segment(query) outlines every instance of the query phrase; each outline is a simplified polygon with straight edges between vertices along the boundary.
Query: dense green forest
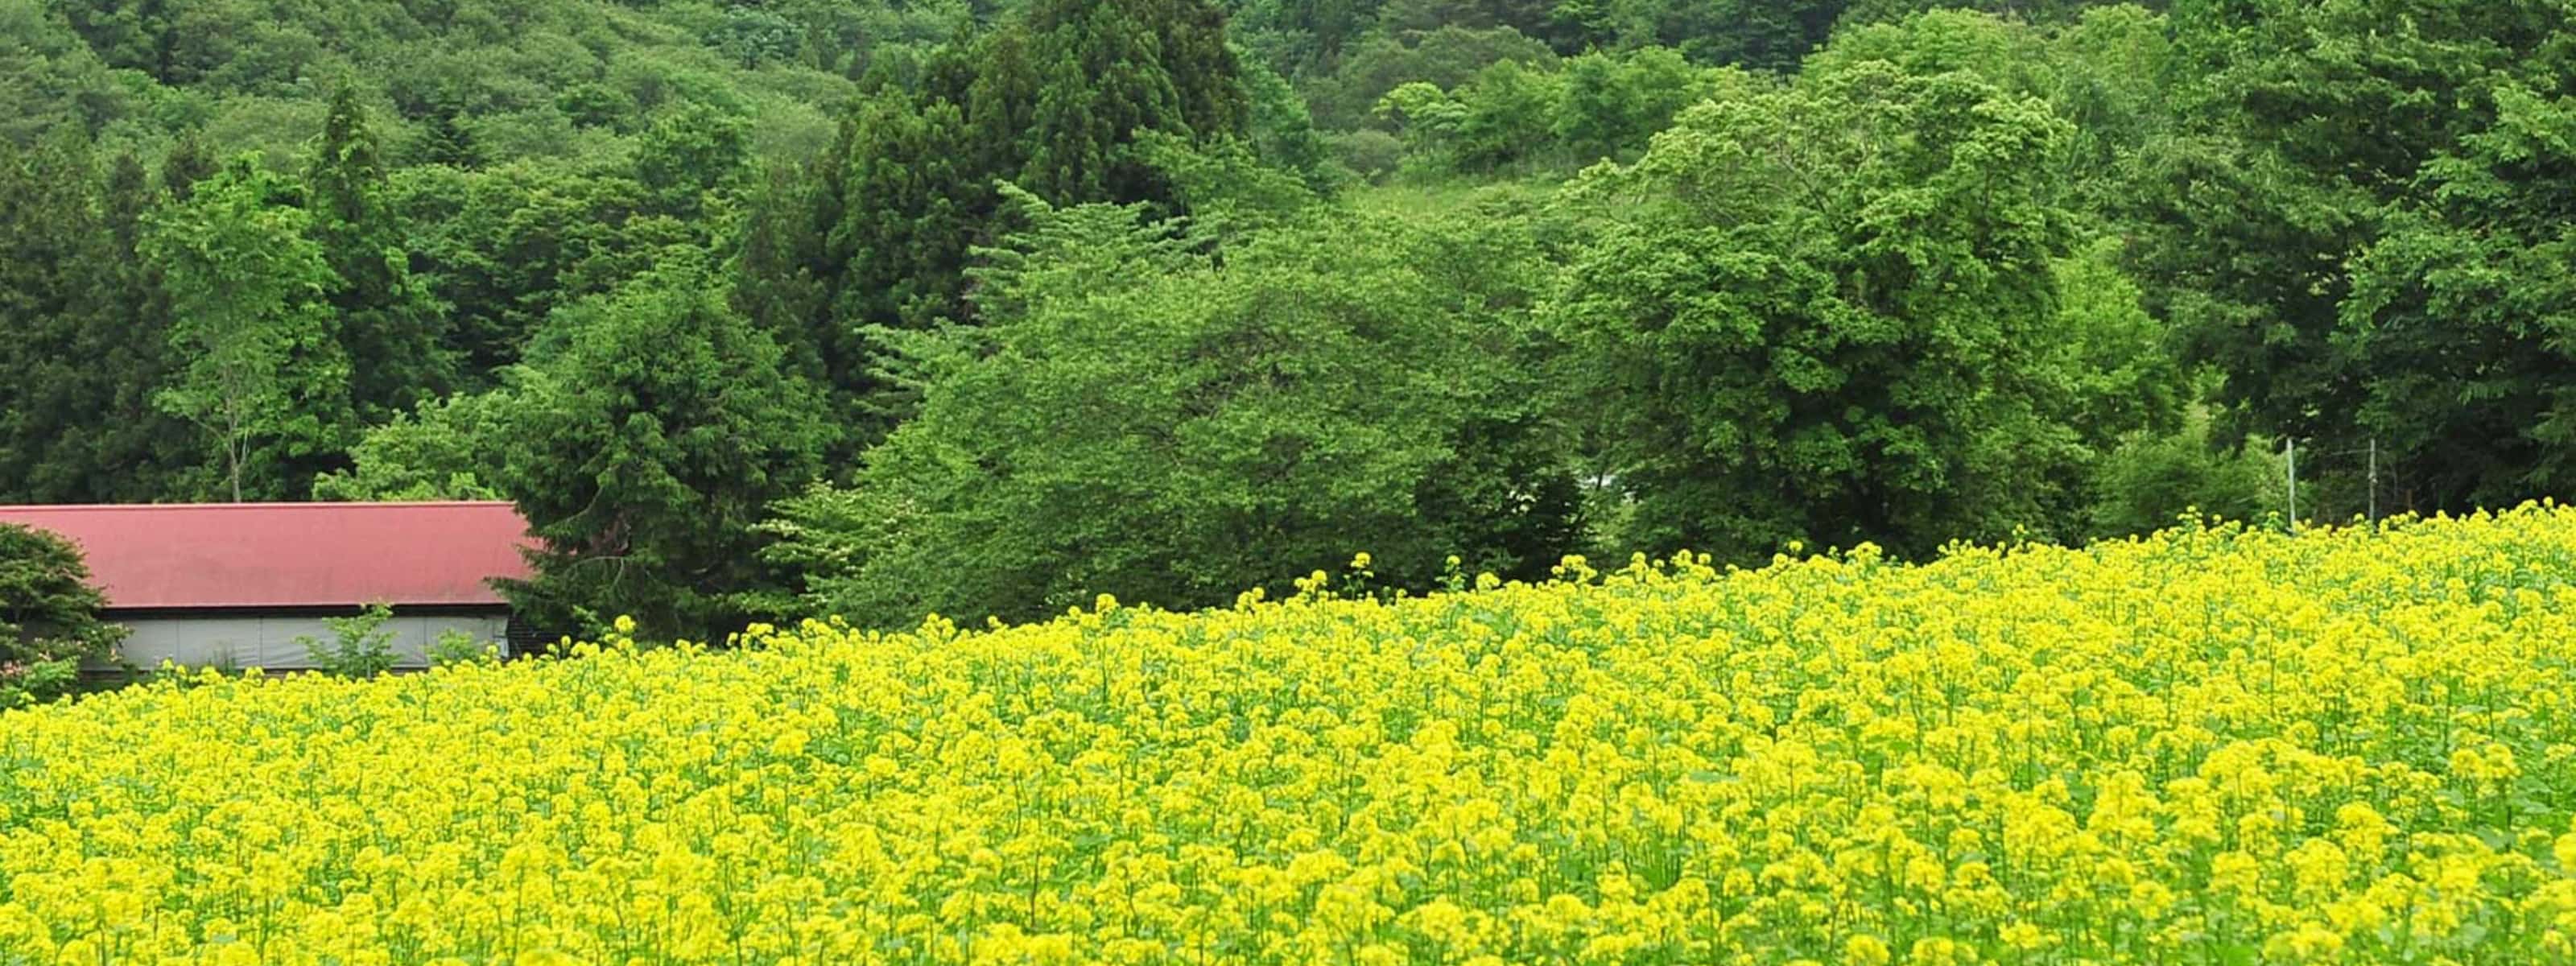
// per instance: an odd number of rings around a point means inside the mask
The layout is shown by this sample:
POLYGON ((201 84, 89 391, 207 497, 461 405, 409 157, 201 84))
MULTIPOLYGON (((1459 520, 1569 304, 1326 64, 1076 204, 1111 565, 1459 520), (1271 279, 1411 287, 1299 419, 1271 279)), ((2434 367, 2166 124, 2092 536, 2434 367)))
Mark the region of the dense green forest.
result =
POLYGON ((2293 450, 2301 518, 2457 510, 2576 490, 2576 38, 2561 0, 1297 0, 0 0, 0 502, 511 498, 547 544, 522 609, 564 628, 627 612, 662 634, 708 635, 752 617, 831 611, 868 623, 1046 614, 1100 593, 1173 607, 1217 604, 1371 552, 1380 587, 1542 574, 1566 555, 1692 549, 1750 562, 1786 548, 1862 543, 1922 556, 1955 539, 2091 540, 2153 529, 2192 509, 2242 518, 2284 511, 2293 450))

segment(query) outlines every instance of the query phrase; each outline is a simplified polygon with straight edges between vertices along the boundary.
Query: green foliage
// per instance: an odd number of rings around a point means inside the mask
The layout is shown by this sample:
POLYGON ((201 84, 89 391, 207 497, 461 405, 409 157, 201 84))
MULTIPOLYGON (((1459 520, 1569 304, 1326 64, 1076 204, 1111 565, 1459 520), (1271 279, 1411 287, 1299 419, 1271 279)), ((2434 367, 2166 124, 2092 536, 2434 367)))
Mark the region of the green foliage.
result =
POLYGON ((353 87, 341 87, 332 97, 329 115, 304 178, 310 237, 319 245, 337 282, 330 297, 350 359, 368 362, 352 369, 350 396, 361 417, 379 420, 454 382, 453 363, 446 351, 444 314, 425 285, 410 273, 409 233, 392 208, 382 148, 353 87))
POLYGON ((1466 108, 1435 85, 1425 82, 1410 82, 1393 89, 1378 103, 1375 113, 1380 119, 1397 128, 1401 135, 1407 160, 1419 164, 1433 164, 1443 169, 1455 163, 1448 146, 1455 140, 1468 115, 1466 108))
POLYGON ((506 389, 471 395, 462 394, 425 402, 413 413, 401 413, 367 431, 350 449, 351 467, 317 476, 311 485, 314 499, 328 501, 483 500, 503 498, 498 481, 510 440, 509 421, 517 399, 506 389))
POLYGON ((1749 68, 1784 71, 1797 67, 1810 51, 1824 42, 1850 0, 1707 0, 1705 12, 1696 17, 1706 28, 1683 42, 1683 49, 1705 60, 1743 65, 1749 68))
POLYGON ((423 228, 414 236, 415 250, 436 300, 450 307, 449 350, 460 356, 467 385, 488 384, 493 371, 518 360, 526 345, 555 307, 605 292, 652 266, 666 247, 702 237, 710 226, 691 227, 657 214, 645 186, 623 172, 584 176, 526 162, 467 172, 445 167, 408 167, 392 179, 391 190, 400 217, 423 228))
POLYGON ((2048 368, 2062 375, 2066 407, 2054 417, 2096 450, 2137 431, 2163 435, 2176 431, 2196 388, 2177 360, 2175 340, 2166 324, 2144 309, 2142 289, 2119 268, 2119 242, 2104 237, 2050 264, 2058 301, 2048 368))
POLYGON ((124 626, 103 622, 98 613, 106 605, 77 549, 55 535, 14 524, 0 523, 0 710, 64 696, 76 689, 82 660, 109 657, 128 632, 124 626))
POLYGON ((1545 38, 1551 35, 1554 0, 1387 0, 1380 12, 1380 25, 1395 32, 1413 32, 1460 27, 1470 29, 1509 29, 1528 36, 1545 38))
POLYGON ((425 655, 431 667, 446 667, 458 665, 497 663, 500 658, 499 644, 491 641, 480 640, 465 631, 450 629, 443 632, 429 644, 425 655))
MULTIPOLYGON (((837 203, 826 202, 840 214, 825 242, 840 284, 827 288, 832 313, 819 323, 841 331, 821 343, 838 382, 866 378, 862 350, 850 340, 849 329, 868 324, 915 328, 961 314, 962 274, 975 216, 991 209, 993 171, 976 172, 966 166, 979 155, 961 110, 945 101, 918 107, 899 97, 872 100, 847 126, 842 166, 824 181, 840 190, 837 203)), ((859 381, 844 388, 863 393, 874 388, 859 381)))
POLYGON ((1845 546, 1868 540, 1901 552, 1924 553, 1955 537, 2001 537, 2018 525, 2053 530, 2079 498, 2043 484, 2085 457, 2073 431, 2047 418, 2065 398, 2047 351, 2058 306, 2048 264, 2065 251, 2064 213, 2051 207, 2044 173, 2066 134, 2043 102, 2007 93, 1965 74, 1909 75, 1879 60, 1802 76, 1794 86, 1695 106, 1634 166, 1590 173, 1576 198, 1619 213, 1577 257, 1555 316, 1581 352, 1573 366, 1595 393, 1608 466, 1637 502, 1633 543, 1656 551, 1684 546, 1741 560, 1794 540, 1845 546))
POLYGON ((194 431, 154 408, 150 397, 167 373, 166 304, 155 297, 157 273, 136 254, 143 213, 155 200, 139 161, 121 154, 102 175, 85 143, 64 133, 25 153, 0 140, 0 339, 9 347, 0 353, 0 502, 81 502, 155 499, 173 490, 198 461, 194 431))
POLYGON ((2223 448, 2213 438, 2207 413, 2195 411, 2179 428, 2167 433, 2137 432, 2106 457, 2096 477, 2090 536, 2118 537, 2168 528, 2187 513, 2234 520, 2258 520, 2286 509, 2286 476, 2277 454, 2265 455, 2253 440, 2223 448))
POLYGON ((535 348, 528 363, 510 373, 503 427, 497 485, 516 503, 544 547, 531 555, 535 577, 503 586, 518 611, 541 626, 598 625, 614 614, 633 614, 656 636, 705 635, 748 618, 736 596, 756 590, 770 579, 755 557, 762 539, 750 530, 771 501, 798 491, 816 476, 827 433, 814 389, 785 369, 779 346, 727 307, 705 271, 675 262, 607 294, 564 307, 549 324, 556 337, 535 348))
POLYGON ((749 124, 741 118, 704 104, 691 104, 658 120, 638 140, 635 158, 636 179, 652 199, 656 211, 686 220, 707 217, 725 208, 735 181, 743 171, 749 157, 749 124))
POLYGON ((1573 548, 1693 547, 1756 557, 1789 538, 1927 552, 1948 538, 2122 534, 2197 507, 2268 512, 2248 435, 2318 453, 2302 504, 2432 510, 2563 494, 2576 473, 2576 396, 2560 385, 2576 292, 2569 10, 2549 0, 2186 0, 2137 6, 2076 0, 530 0, 526 2, 0 0, 0 343, 0 501, 515 497, 551 543, 525 601, 558 625, 632 610, 658 634, 708 636, 799 591, 889 620, 927 606, 1028 614, 1109 589, 1137 600, 1200 602, 1372 550, 1401 587, 1453 549, 1507 571, 1573 548))
POLYGON ((163 410, 199 426, 212 446, 232 500, 296 495, 303 481, 280 467, 296 462, 332 458, 344 447, 355 419, 349 403, 350 366, 328 298, 340 281, 310 234, 310 216, 280 199, 286 186, 246 156, 195 186, 188 200, 153 213, 141 249, 163 272, 163 285, 171 300, 170 348, 185 364, 154 400, 163 410))
POLYGON ((1216 142, 1202 148, 1171 134, 1143 131, 1136 142, 1141 156, 1170 187, 1171 198, 1191 212, 1189 220, 1199 238, 1221 246, 1260 232, 1283 228, 1312 213, 1320 198, 1296 172, 1267 166, 1248 146, 1232 141, 1216 142))
POLYGON ((390 645, 397 632, 382 628, 393 617, 389 605, 380 602, 368 604, 355 616, 322 618, 323 623, 332 630, 332 640, 325 641, 309 636, 297 636, 296 643, 302 646, 316 669, 330 676, 358 679, 372 678, 391 671, 400 660, 390 645))
POLYGON ((1503 169, 1549 147, 1556 119, 1566 103, 1567 80, 1561 75, 1523 67, 1519 61, 1504 61, 1496 63, 1478 74, 1475 80, 1458 92, 1457 116, 1447 132, 1454 145, 1453 164, 1466 171, 1489 171, 1503 169))
POLYGON ((1349 48, 1360 41, 1374 24, 1384 0, 1238 0, 1232 4, 1228 31, 1239 41, 1263 53, 1263 61, 1275 70, 1294 77, 1329 73, 1349 48))
MULTIPOLYGON (((786 342, 796 368, 822 381, 852 444, 881 439, 912 407, 911 390, 889 379, 870 331, 920 331, 946 320, 972 320, 979 310, 967 296, 970 254, 999 209, 998 181, 1011 180, 1053 203, 1105 202, 1173 204, 1173 190, 1137 138, 1159 132, 1201 144, 1250 136, 1253 105, 1240 80, 1216 10, 1201 0, 1041 0, 1018 23, 942 52, 917 90, 884 88, 857 106, 834 146, 796 175, 774 174, 755 199, 737 268, 740 305, 759 326, 786 342)), ((1306 172, 1321 180, 1320 151, 1274 91, 1258 147, 1310 165, 1306 172)))
POLYGON ((1247 130, 1254 153, 1268 166, 1296 173, 1312 190, 1330 193, 1348 173, 1332 167, 1332 149, 1315 124, 1309 107, 1285 79, 1256 63, 1247 65, 1239 52, 1237 58, 1249 103, 1247 130))
POLYGON ((1104 201, 1122 203, 1155 199, 1163 190, 1148 164, 1127 148, 1137 130, 1163 131, 1186 136, 1240 136, 1247 132, 1250 106, 1222 32, 1222 14, 1202 0, 1035 0, 1028 14, 1029 46, 1040 87, 1019 140, 1023 165, 1012 180, 1042 197, 1065 203, 1104 201))
POLYGON ((2199 76, 2182 90, 2182 135, 2160 145, 2134 193, 2158 305, 2188 332, 2197 358, 2222 367, 2228 429, 2289 436, 2324 452, 2358 451, 2375 440, 2393 481, 2390 503, 2418 511, 2451 510, 2566 492, 2576 482, 2575 413, 2562 375, 2571 358, 2560 332, 2576 314, 2576 279, 2565 224, 2576 215, 2576 116, 2564 88, 2576 55, 2567 5, 2532 1, 2420 3, 2366 0, 2320 4, 2258 1, 2175 3, 2172 18, 2179 59, 2199 76))
POLYGON ((1450 91, 1421 80, 1398 85, 1376 104, 1375 117, 1403 135, 1406 166, 1423 181, 1452 177, 1458 172, 1485 173, 1539 170, 1563 173, 1605 159, 1632 159, 1684 106, 1723 92, 1736 97, 1759 83, 1737 72, 1699 69, 1666 48, 1622 54, 1589 54, 1537 68, 1512 59, 1495 62, 1450 91))
POLYGON ((1415 36, 1374 38, 1354 53, 1331 77, 1309 84, 1308 95, 1317 124, 1328 130, 1353 130, 1369 124, 1376 106, 1388 93, 1405 84, 1417 82, 1446 90, 1464 83, 1492 64, 1508 60, 1535 67, 1552 63, 1557 57, 1546 45, 1508 28, 1477 30, 1448 26, 1415 36))
POLYGON ((1287 577, 1341 563, 1363 539, 1392 581, 1429 587, 1445 554, 1459 553, 1479 568, 1525 574, 1551 563, 1574 543, 1573 485, 1551 456, 1543 395, 1525 362, 1532 256, 1528 240, 1502 228, 1370 224, 1339 215, 1251 236, 1213 261, 1169 223, 1139 222, 1141 208, 1094 205, 1057 209, 1020 194, 1028 225, 979 280, 991 289, 985 327, 911 344, 930 380, 920 413, 873 452, 853 490, 818 490, 782 504, 774 560, 806 569, 814 603, 870 621, 905 622, 925 612, 1026 618, 1104 593, 1176 607, 1221 603, 1246 585, 1286 590, 1287 577))
POLYGON ((1336 132, 1325 136, 1326 143, 1333 152, 1336 162, 1364 180, 1379 183, 1399 169, 1405 146, 1395 135, 1374 128, 1356 131, 1336 132))
POLYGON ((710 33, 709 42, 748 69, 757 68, 763 63, 789 60, 801 50, 802 42, 798 26, 786 17, 764 8, 751 6, 731 6, 726 9, 721 25, 710 33))

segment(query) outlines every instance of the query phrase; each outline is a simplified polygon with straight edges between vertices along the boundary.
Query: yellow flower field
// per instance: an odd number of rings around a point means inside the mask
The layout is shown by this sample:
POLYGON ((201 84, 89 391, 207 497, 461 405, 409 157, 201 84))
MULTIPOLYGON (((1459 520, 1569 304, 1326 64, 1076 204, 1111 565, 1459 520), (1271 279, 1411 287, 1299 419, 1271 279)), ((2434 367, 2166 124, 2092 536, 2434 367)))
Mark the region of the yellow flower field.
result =
POLYGON ((1723 573, 1690 561, 1385 604, 1301 598, 1188 616, 1105 606, 1040 626, 882 636, 816 624, 759 633, 737 654, 612 644, 580 659, 458 669, 383 681, 192 679, 0 717, 0 963, 1960 963, 2567 962, 2576 945, 2576 510, 2530 507, 2496 516, 2288 536, 2217 526, 2089 549, 1966 549, 1929 566, 1892 566, 1862 552, 1723 573))

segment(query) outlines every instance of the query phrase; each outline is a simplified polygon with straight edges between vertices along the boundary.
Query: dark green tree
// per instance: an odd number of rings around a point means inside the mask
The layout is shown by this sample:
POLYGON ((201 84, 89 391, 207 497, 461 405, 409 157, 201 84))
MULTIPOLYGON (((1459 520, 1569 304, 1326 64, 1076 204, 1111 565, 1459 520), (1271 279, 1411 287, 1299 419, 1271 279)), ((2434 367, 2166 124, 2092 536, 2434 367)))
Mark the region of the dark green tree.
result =
POLYGON ((484 500, 504 498, 496 483, 512 444, 510 417, 518 402, 515 394, 503 388, 478 394, 461 394, 422 403, 416 411, 397 415, 370 429, 350 448, 351 468, 319 475, 313 482, 313 498, 321 501, 484 500))
POLYGON ((98 613, 106 605, 76 547, 52 533, 0 522, 0 711, 58 697, 75 689, 83 659, 108 657, 127 632, 124 627, 104 622, 98 613))
POLYGON ((140 163, 121 155, 103 177, 84 138, 66 129, 27 153, 0 141, 0 337, 11 350, 0 354, 0 502, 99 502, 167 498, 177 485, 173 476, 196 464, 191 434, 152 407, 149 396, 167 377, 165 314, 157 297, 157 275, 136 252, 142 213, 152 202, 140 163))
POLYGON ((1567 60, 1562 84, 1563 94, 1553 121, 1554 135, 1579 164, 1635 156, 1654 134, 1668 127, 1681 109, 1706 97, 1715 87, 1714 82, 1672 50, 1655 48, 1617 56, 1593 54, 1567 60))
POLYGON ((172 306, 160 267, 146 260, 141 249, 148 213, 164 199, 152 189, 141 161, 130 153, 122 153, 109 166, 102 209, 106 237, 112 244, 108 283, 114 288, 93 303, 106 317, 89 331, 91 346, 84 357, 94 359, 108 386, 93 413, 97 426, 87 484, 77 488, 81 499, 100 502, 144 502, 174 499, 195 488, 184 482, 204 469, 192 427, 161 410, 154 398, 160 387, 171 381, 183 363, 169 349, 172 306))
POLYGON ((736 299, 759 325, 789 344, 790 357, 820 370, 852 448, 880 439, 911 407, 912 391, 884 369, 881 333, 923 330, 943 320, 972 322, 978 313, 965 272, 998 211, 997 182, 1014 179, 1051 203, 1148 202, 1176 212, 1172 188, 1135 141, 1140 132, 1164 132, 1195 142, 1247 136, 1250 106, 1224 38, 1221 13, 1203 0, 1044 1, 1034 4, 1019 22, 933 58, 919 91, 886 86, 860 104, 832 148, 805 170, 802 185, 771 184, 756 195, 736 266, 736 299))
POLYGON ((180 137, 164 157, 160 174, 162 188, 176 199, 185 200, 189 198, 196 183, 215 174, 220 166, 212 151, 202 140, 192 132, 180 137))
POLYGON ((1331 169, 1331 148, 1317 128, 1308 107, 1288 81, 1266 68, 1255 66, 1243 70, 1242 75, 1249 101, 1248 130, 1253 150, 1266 164, 1296 173, 1311 189, 1328 194, 1335 190, 1344 174, 1331 169))
MULTIPOLYGON (((977 220, 993 211, 992 173, 970 167, 977 152, 962 111, 945 101, 918 107, 896 98, 875 101, 853 121, 839 179, 840 215, 825 243, 843 266, 841 283, 831 291, 839 324, 855 336, 864 325, 921 328, 940 318, 962 316, 963 270, 977 220)), ((854 354, 835 360, 837 372, 851 372, 838 366, 863 361, 854 354)))
POLYGON ((1566 88, 1563 75, 1526 68, 1520 62, 1507 60, 1493 64, 1457 93, 1459 108, 1453 131, 1448 135, 1454 147, 1453 161, 1463 169, 1473 171, 1498 169, 1537 156, 1552 157, 1560 153, 1550 130, 1565 100, 1566 88))
MULTIPOLYGON (((2570 150, 2566 79, 2576 67, 2568 8, 2539 0, 2419 3, 2390 0, 2321 4, 2266 0, 2176 2, 2171 20, 2179 61, 2199 77, 2180 91, 2181 133, 2156 144, 2133 198, 2140 245, 2158 306, 2185 331, 2196 356, 2223 370, 2224 430, 2292 437, 2317 453, 2380 452, 2383 509, 2454 510, 2576 492, 2576 399, 2567 390, 2576 362, 2562 333, 2576 320, 2576 251, 2563 228, 2576 211, 2576 150, 2570 150)), ((2327 509, 2338 517, 2365 509, 2360 500, 2327 509)))
MULTIPOLYGON (((838 334, 831 310, 836 292, 826 287, 839 282, 846 259, 832 258, 829 238, 840 217, 842 168, 837 162, 847 142, 811 162, 774 162, 762 168, 747 196, 744 220, 731 263, 735 281, 730 287, 734 308, 766 331, 781 345, 787 366, 817 386, 832 390, 836 402, 841 395, 832 377, 838 364, 827 364, 826 345, 841 337, 855 340, 857 333, 838 334)), ((848 352, 852 346, 833 346, 833 352, 848 352)))
POLYGON ((1556 40, 1561 24, 1555 14, 1557 0, 1386 0, 1380 11, 1380 25, 1391 30, 1420 32, 1450 27, 1481 29, 1505 28, 1535 38, 1556 40))
POLYGON ((2207 413, 2195 413, 2173 433, 2138 433, 2107 455, 2095 476, 2096 500, 2091 519, 2093 537, 2117 537, 2171 528, 2187 513, 2238 521, 2259 521, 2286 508, 2286 477, 2277 453, 2257 452, 2252 441, 2232 448, 2215 443, 2207 413))
POLYGON ((479 159, 474 138, 467 128, 462 108, 441 105, 424 119, 420 133, 412 144, 411 155, 415 163, 444 165, 461 169, 476 167, 479 159))
POLYGON ((46 502, 85 496, 94 462, 88 445, 104 414, 103 381, 115 375, 99 372, 85 351, 94 348, 87 332, 103 322, 99 300, 112 296, 113 239, 105 229, 99 207, 99 184, 86 143, 66 132, 43 145, 31 156, 0 140, 0 337, 10 348, 0 355, 0 495, 0 501, 46 502))
POLYGON ((180 5, 158 0, 113 0, 109 2, 60 4, 58 8, 66 21, 109 66, 138 70, 162 80, 169 81, 176 43, 172 28, 180 5))
POLYGON ((472 172, 437 166, 401 170, 392 185, 396 208, 413 228, 412 243, 438 301, 449 308, 448 347, 460 357, 460 384, 487 387, 494 371, 519 359, 530 338, 554 308, 610 289, 656 264, 662 247, 694 241, 700 233, 672 219, 647 217, 655 201, 638 181, 620 174, 585 174, 517 161, 472 172))
POLYGON ((1022 141, 1025 161, 1013 180, 1041 197, 1063 203, 1106 201, 1121 203, 1154 199, 1162 189, 1150 166, 1128 147, 1136 130, 1157 130, 1187 136, 1243 136, 1251 107, 1224 39, 1222 12, 1201 0, 1036 0, 1027 16, 1041 86, 1022 141))
POLYGON ((1407 83, 1426 83, 1446 90, 1466 83, 1487 67, 1508 59, 1533 67, 1551 67, 1557 56, 1548 46, 1508 28, 1471 30, 1453 25, 1418 35, 1374 37, 1357 48, 1331 77, 1309 81, 1305 88, 1318 126, 1331 130, 1349 130, 1370 126, 1376 107, 1388 93, 1407 83))
POLYGON ((1669 6, 1676 11, 1695 6, 1704 9, 1689 26, 1698 28, 1687 35, 1666 38, 1703 61, 1774 71, 1793 71, 1811 51, 1825 42, 1851 0, 1708 0, 1700 4, 1676 3, 1669 6))
POLYGON ((1234 12, 1228 30, 1240 41, 1265 53, 1272 68, 1292 76, 1326 75, 1336 66, 1347 49, 1362 39, 1376 22, 1384 0, 1241 0, 1231 6, 1234 12))
POLYGON ((542 626, 595 627, 620 614, 632 615, 654 636, 717 640, 753 616, 740 596, 764 589, 769 578, 756 553, 764 539, 751 530, 770 502, 803 488, 817 473, 825 432, 815 391, 785 367, 777 344, 728 308, 705 271, 676 261, 604 295, 579 301, 555 313, 549 338, 511 375, 506 450, 496 483, 524 513, 544 547, 531 555, 535 576, 503 587, 515 606, 542 626))
POLYGON ((703 103, 693 103, 658 121, 638 139, 635 163, 636 178, 654 198, 661 213, 692 221, 729 208, 731 191, 739 183, 749 159, 749 123, 742 118, 703 103))
POLYGON ((802 46, 799 29, 794 22, 778 13, 755 5, 728 6, 720 24, 708 34, 708 42, 747 69, 755 68, 765 62, 785 60, 796 55, 802 46))
POLYGON ((2047 164, 2067 136, 2046 105, 1957 73, 1915 77, 1877 60, 1800 78, 1795 87, 1695 106, 1637 164, 1587 177, 1576 198, 1616 218, 1578 255, 1555 315, 1578 351, 1573 377, 1592 386, 1609 474, 1636 500, 1633 544, 1655 552, 1684 546, 1737 559, 1760 557, 1791 541, 1845 546, 1868 540, 1902 553, 1926 553, 1952 537, 2004 537, 2015 525, 2057 530, 2083 497, 2036 481, 2067 478, 2088 454, 2060 417, 2067 395, 2045 352, 2058 304, 2049 265, 2066 247, 2065 215, 2048 204, 2047 164))
POLYGON ((339 282, 329 298, 351 366, 350 399, 362 419, 380 420, 452 385, 455 373, 446 348, 443 314, 426 284, 411 274, 408 232, 390 202, 383 151, 354 88, 344 85, 336 90, 304 182, 309 231, 339 282))

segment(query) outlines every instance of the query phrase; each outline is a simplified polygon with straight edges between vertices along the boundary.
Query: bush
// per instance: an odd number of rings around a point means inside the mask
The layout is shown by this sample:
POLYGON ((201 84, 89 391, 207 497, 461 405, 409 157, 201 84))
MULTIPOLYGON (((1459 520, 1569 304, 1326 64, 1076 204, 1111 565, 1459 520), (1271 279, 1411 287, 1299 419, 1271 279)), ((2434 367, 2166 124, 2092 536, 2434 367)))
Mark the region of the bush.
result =
POLYGON ((432 667, 496 662, 499 658, 498 648, 494 642, 478 639, 463 631, 451 629, 443 632, 428 648, 427 657, 432 667))
POLYGON ((0 524, 0 709, 52 700, 76 689, 83 659, 109 657, 128 629, 99 619, 105 600, 95 586, 77 548, 53 534, 14 524, 0 524))
POLYGON ((1382 181, 1397 170, 1403 154, 1403 143, 1393 134, 1375 128, 1356 131, 1335 132, 1327 136, 1327 140, 1340 163, 1364 179, 1373 182, 1382 181))
POLYGON ((2195 414, 2178 432, 2160 435, 2143 434, 2134 436, 2106 459, 2097 477, 2092 525, 2097 536, 2114 537, 2149 532, 2172 525, 2178 517, 2194 513, 2235 520, 2251 520, 2284 508, 2286 498, 2282 467, 2250 440, 2234 449, 2215 446, 2206 414, 2195 414))
POLYGON ((325 642, 309 636, 300 636, 295 640, 303 646, 318 669, 331 676, 349 678, 372 678, 391 670, 399 659, 389 645, 395 633, 381 628, 392 616, 389 606, 382 602, 369 605, 356 616, 323 619, 334 633, 333 641, 325 642))

